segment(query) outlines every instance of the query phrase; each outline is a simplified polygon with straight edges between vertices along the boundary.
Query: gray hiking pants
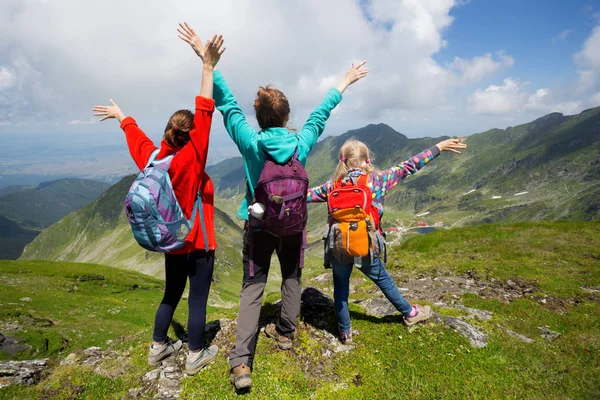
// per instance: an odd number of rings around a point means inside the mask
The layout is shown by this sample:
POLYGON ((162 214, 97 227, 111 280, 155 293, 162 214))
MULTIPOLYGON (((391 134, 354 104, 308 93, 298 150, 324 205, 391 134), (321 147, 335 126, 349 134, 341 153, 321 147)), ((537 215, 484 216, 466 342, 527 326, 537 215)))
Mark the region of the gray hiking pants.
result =
POLYGON ((252 368, 258 335, 259 321, 263 295, 268 275, 272 254, 276 252, 280 263, 282 279, 281 292, 281 311, 276 323, 278 333, 291 338, 295 331, 301 305, 301 278, 300 259, 302 243, 302 234, 279 238, 264 232, 254 232, 249 234, 247 225, 244 232, 243 259, 244 276, 240 298, 240 305, 235 346, 229 355, 229 361, 232 368, 243 363, 252 368), (251 252, 254 260, 254 276, 250 277, 249 262, 251 252), (253 250, 249 251, 252 244, 253 250))

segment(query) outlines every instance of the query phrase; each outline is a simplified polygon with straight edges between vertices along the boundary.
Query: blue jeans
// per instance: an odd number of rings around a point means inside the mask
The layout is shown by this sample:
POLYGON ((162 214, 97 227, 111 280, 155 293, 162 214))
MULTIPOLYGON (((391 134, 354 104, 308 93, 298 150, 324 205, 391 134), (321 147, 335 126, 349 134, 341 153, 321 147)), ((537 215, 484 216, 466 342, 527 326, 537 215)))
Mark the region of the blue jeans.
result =
MULTIPOLYGON (((336 260, 332 259, 334 287, 334 303, 340 332, 349 332, 351 328, 348 306, 349 288, 350 278, 353 267, 353 263, 340 263, 336 260)), ((412 306, 404 298, 399 291, 395 283, 385 268, 382 261, 378 257, 372 265, 364 265, 359 269, 378 286, 385 296, 395 307, 399 311, 404 315, 409 315, 412 311, 412 306)))

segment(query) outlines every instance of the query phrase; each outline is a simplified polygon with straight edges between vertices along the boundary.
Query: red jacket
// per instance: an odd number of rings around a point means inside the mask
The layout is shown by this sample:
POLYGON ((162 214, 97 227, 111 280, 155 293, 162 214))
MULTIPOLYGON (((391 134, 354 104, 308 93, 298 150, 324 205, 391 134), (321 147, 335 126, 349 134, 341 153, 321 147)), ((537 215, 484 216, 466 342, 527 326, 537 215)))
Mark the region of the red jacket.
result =
MULTIPOLYGON (((162 140, 157 160, 177 152, 169 167, 169 175, 171 179, 176 197, 186 217, 190 219, 198 190, 200 190, 203 207, 205 225, 208 238, 208 246, 210 250, 216 249, 216 243, 214 231, 214 187, 211 179, 205 172, 209 141, 209 137, 215 100, 198 96, 195 101, 194 129, 190 133, 190 141, 184 146, 180 148, 173 148, 166 141, 162 140)), ((140 170, 146 166, 152 152, 157 148, 138 126, 135 120, 131 117, 127 117, 122 121, 121 126, 125 133, 129 151, 135 163, 140 170)), ((177 250, 172 254, 184 254, 196 250, 205 250, 205 245, 203 235, 200 226, 200 215, 197 215, 192 229, 186 240, 186 245, 183 249, 177 250)))

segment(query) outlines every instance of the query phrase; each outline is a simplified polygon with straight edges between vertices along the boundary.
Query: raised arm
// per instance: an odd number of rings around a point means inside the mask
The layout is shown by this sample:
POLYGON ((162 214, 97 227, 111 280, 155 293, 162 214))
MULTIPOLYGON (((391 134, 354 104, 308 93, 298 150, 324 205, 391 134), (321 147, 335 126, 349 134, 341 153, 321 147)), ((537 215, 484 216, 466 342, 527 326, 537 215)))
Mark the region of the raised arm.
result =
POLYGON ((191 160, 195 159, 200 165, 200 174, 204 173, 207 160, 209 143, 210 132, 214 107, 214 100, 212 100, 213 90, 213 77, 214 69, 225 49, 222 46, 224 42, 222 36, 215 35, 212 39, 208 41, 206 47, 203 47, 203 57, 204 62, 200 95, 196 97, 195 104, 194 125, 194 129, 190 131, 190 141, 184 146, 180 152, 184 156, 180 160, 191 160))
POLYGON ((461 139, 449 139, 439 143, 401 163, 393 167, 383 171, 378 171, 374 173, 375 178, 379 183, 382 190, 381 196, 385 196, 386 192, 393 188, 408 176, 416 173, 424 166, 440 154, 441 151, 449 151, 460 154, 459 149, 463 149, 468 146, 463 143, 461 139))
MULTIPOLYGON (((222 75, 219 71, 214 71, 214 79, 213 94, 217 109, 222 113, 225 127, 228 133, 240 151, 243 152, 254 145, 257 141, 257 136, 256 132, 248 123, 245 116, 222 75)), ((194 51, 200 58, 204 59, 204 46, 199 38, 189 24, 184 23, 177 29, 180 38, 191 46, 194 51)))
POLYGON ((328 194, 331 190, 332 182, 328 180, 325 184, 311 188, 307 191, 307 202, 312 203, 327 202, 328 194))
POLYGON ((131 117, 126 117, 121 111, 118 105, 110 98, 111 106, 96 106, 93 108, 94 116, 102 116, 99 122, 113 118, 119 120, 121 129, 125 132, 128 148, 131 155, 138 168, 142 170, 146 165, 152 152, 157 148, 154 144, 138 126, 136 121, 131 117))
POLYGON ((307 121, 298 135, 300 142, 307 147, 307 153, 311 150, 324 130, 326 123, 332 111, 342 99, 342 93, 352 84, 365 77, 369 73, 369 68, 362 68, 367 61, 364 61, 357 65, 352 64, 350 71, 345 76, 340 83, 336 87, 329 90, 321 104, 311 113, 307 121))

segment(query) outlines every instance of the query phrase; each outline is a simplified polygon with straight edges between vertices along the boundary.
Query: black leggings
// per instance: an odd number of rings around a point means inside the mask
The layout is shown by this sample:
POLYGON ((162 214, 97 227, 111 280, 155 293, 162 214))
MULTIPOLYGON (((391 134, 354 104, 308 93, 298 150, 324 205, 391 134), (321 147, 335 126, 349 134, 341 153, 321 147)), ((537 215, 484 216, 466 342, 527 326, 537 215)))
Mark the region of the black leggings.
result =
POLYGON ((200 250, 185 254, 165 254, 166 287, 163 299, 156 313, 153 337, 154 342, 163 342, 167 340, 167 333, 175 310, 185 289, 187 279, 189 276, 190 286, 188 302, 189 307, 188 328, 188 345, 190 350, 198 350, 204 347, 203 339, 206 320, 206 307, 212 279, 214 264, 214 251, 207 252, 200 250))

